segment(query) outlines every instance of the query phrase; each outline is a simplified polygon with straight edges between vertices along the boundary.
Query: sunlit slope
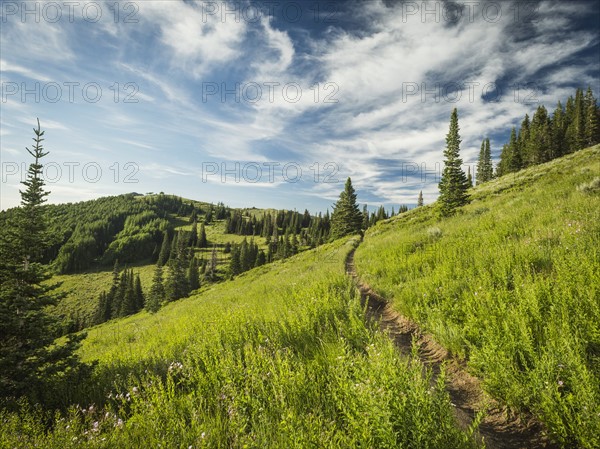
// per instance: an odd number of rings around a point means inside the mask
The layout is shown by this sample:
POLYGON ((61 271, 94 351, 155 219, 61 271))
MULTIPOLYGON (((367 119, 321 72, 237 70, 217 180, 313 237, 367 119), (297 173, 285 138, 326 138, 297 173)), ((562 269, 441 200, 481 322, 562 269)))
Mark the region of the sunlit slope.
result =
POLYGON ((90 329, 81 351, 85 360, 99 360, 92 386, 72 386, 79 404, 68 419, 56 422, 50 433, 38 420, 13 415, 1 414, 0 443, 7 446, 57 448, 75 447, 272 448, 342 448, 375 447, 464 448, 473 446, 469 436, 455 428, 450 403, 441 381, 432 388, 420 362, 402 360, 388 337, 366 325, 357 292, 343 270, 346 256, 356 239, 339 241, 251 271, 193 297, 174 302, 152 315, 145 312, 90 329))
POLYGON ((473 202, 455 217, 439 220, 430 205, 394 218, 369 230, 356 253, 355 260, 359 276, 376 290, 391 299, 400 312, 416 320, 454 353, 468 357, 471 368, 482 377, 488 390, 512 406, 531 410, 547 423, 554 436, 565 443, 600 448, 600 148, 596 146, 548 163, 505 176, 471 190, 473 202))

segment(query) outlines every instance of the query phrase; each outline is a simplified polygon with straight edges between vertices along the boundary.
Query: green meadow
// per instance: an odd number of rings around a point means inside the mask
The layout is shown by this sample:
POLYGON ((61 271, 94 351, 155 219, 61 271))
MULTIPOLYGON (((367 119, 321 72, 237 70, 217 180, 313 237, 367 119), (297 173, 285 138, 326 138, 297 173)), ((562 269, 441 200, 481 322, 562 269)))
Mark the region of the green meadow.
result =
POLYGON ((19 413, 1 412, 0 447, 84 448, 151 447, 178 448, 344 448, 373 447, 466 448, 475 446, 469 433, 456 429, 442 376, 435 385, 430 384, 431 374, 416 360, 402 359, 389 338, 367 322, 357 291, 343 271, 346 254, 358 243, 356 239, 344 239, 247 272, 230 281, 222 282, 197 295, 167 305, 156 314, 140 313, 91 328, 80 351, 83 360, 98 361, 91 381, 64 388, 63 404, 75 403, 64 416, 49 417, 35 409, 19 413))
POLYGON ((470 190, 472 202, 451 218, 439 219, 434 205, 418 208, 370 228, 356 253, 355 261, 359 276, 378 292, 390 300, 398 311, 416 321, 456 356, 466 359, 472 372, 482 378, 487 391, 516 410, 529 410, 546 424, 552 438, 567 447, 600 448, 600 145, 550 162, 507 175, 470 190))

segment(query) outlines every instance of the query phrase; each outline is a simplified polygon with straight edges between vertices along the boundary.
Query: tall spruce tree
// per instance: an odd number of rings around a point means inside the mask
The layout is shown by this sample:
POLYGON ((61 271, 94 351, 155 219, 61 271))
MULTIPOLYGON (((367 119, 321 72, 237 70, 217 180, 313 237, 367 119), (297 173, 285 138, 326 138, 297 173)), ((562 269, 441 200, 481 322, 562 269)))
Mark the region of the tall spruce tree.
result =
POLYGON ((357 196, 351 182, 351 178, 348 176, 344 189, 340 194, 339 199, 333 208, 333 213, 331 219, 331 225, 330 238, 333 240, 344 236, 361 232, 363 217, 356 202, 357 196))
POLYGON ((469 202, 469 197, 466 191, 469 187, 466 175, 462 169, 462 161, 460 157, 460 145, 461 141, 459 133, 458 115, 456 107, 451 113, 449 131, 446 137, 446 148, 444 151, 444 167, 441 179, 439 185, 440 195, 438 200, 439 202, 440 212, 442 216, 448 216, 455 212, 457 208, 461 207, 469 202))
POLYGON ((55 405, 56 398, 52 397, 53 388, 61 382, 76 382, 75 377, 84 374, 86 366, 81 364, 75 352, 85 335, 67 337, 66 342, 55 344, 55 340, 62 332, 60 320, 47 312, 47 305, 55 304, 59 296, 53 292, 57 286, 46 283, 51 277, 40 262, 41 257, 49 242, 43 205, 49 192, 45 191, 42 176, 42 160, 49 152, 44 152, 42 143, 44 134, 38 120, 32 149, 26 148, 35 161, 29 165, 26 180, 21 183, 27 188, 21 192, 21 207, 0 234, 0 336, 0 402, 9 403, 14 399, 24 396, 43 405, 55 405))
POLYGON ((163 276, 162 267, 157 264, 155 268, 153 279, 151 287, 145 307, 149 312, 154 313, 158 311, 162 305, 166 298, 165 290, 163 284, 163 276))
POLYGON ((476 178, 476 184, 478 185, 488 181, 492 179, 493 175, 493 166, 491 158, 490 142, 488 137, 482 141, 477 167, 476 178))
POLYGON ((598 109, 596 100, 592 92, 591 87, 588 87, 584 98, 585 116, 585 146, 590 146, 594 145, 600 141, 599 111, 598 109))
POLYGON ((208 242, 204 223, 202 223, 200 227, 199 235, 197 245, 198 243, 198 247, 203 248, 209 247, 208 246, 208 242))
POLYGON ((418 196, 417 207, 420 207, 424 205, 422 190, 421 189, 418 196))
POLYGON ((162 243, 161 248, 157 262, 158 266, 164 266, 167 262, 169 260, 171 248, 171 243, 168 231, 164 231, 162 243))

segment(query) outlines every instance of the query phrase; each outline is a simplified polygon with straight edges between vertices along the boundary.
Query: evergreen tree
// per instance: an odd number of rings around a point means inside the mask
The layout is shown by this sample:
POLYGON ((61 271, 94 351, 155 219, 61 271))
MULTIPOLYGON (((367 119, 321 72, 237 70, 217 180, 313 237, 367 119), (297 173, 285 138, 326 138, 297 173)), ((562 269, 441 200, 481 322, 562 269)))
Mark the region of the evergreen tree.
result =
POLYGON ((191 257, 188 269, 188 280, 189 290, 192 291, 197 290, 200 286, 199 270, 198 261, 195 257, 191 257))
POLYGON ((462 163, 460 156, 460 141, 457 109, 455 108, 451 115, 449 131, 446 137, 446 148, 444 152, 445 159, 444 163, 445 165, 439 185, 440 194, 439 198, 440 210, 442 216, 446 216, 450 215, 459 207, 468 203, 469 199, 467 192, 468 186, 467 178, 461 167, 462 163))
POLYGON ((559 101, 551 119, 551 127, 552 143, 551 154, 553 158, 563 156, 567 152, 565 139, 566 129, 566 117, 561 102, 559 101))
POLYGON ((124 278, 125 290, 123 294, 123 298, 121 302, 121 308, 118 316, 124 317, 136 313, 136 304, 135 285, 132 270, 125 270, 123 273, 124 278))
POLYGON ((471 173, 470 166, 468 167, 467 182, 468 186, 470 189, 473 185, 473 181, 471 173))
POLYGON ((368 209, 366 203, 363 207, 363 213, 362 211, 363 216, 362 229, 364 230, 368 229, 369 225, 369 214, 368 209))
POLYGON ((139 273, 136 276, 134 285, 135 301, 136 312, 137 312, 144 308, 145 302, 145 298, 142 287, 140 278, 139 273))
POLYGON ((420 190, 417 203, 417 207, 420 207, 424 205, 422 190, 421 192, 420 190))
POLYGON ((196 247, 198 244, 198 234, 197 223, 194 219, 192 226, 190 240, 190 247, 196 247))
POLYGON ((170 264, 165 286, 166 297, 168 301, 174 301, 187 296, 189 293, 189 286, 186 274, 185 259, 182 254, 178 254, 177 257, 171 259, 171 264, 170 264))
POLYGON ((476 178, 476 184, 478 185, 488 181, 492 179, 493 175, 493 167, 491 157, 490 142, 488 137, 482 141, 477 167, 476 178))
POLYGON ((532 119, 530 127, 530 137, 528 147, 525 151, 525 153, 529 159, 526 162, 525 166, 535 165, 552 160, 552 134, 549 117, 546 108, 542 105, 537 108, 532 119))
POLYGON ((260 249, 257 255, 257 256, 255 264, 255 267, 258 267, 264 265, 266 262, 266 256, 264 250, 260 249))
POLYGON ((48 192, 44 190, 41 159, 49 153, 43 151, 43 133, 38 120, 33 149, 26 148, 35 161, 30 164, 26 179, 22 184, 27 188, 21 192, 21 206, 0 233, 0 347, 0 395, 4 401, 18 398, 25 395, 33 402, 44 404, 55 400, 51 389, 60 382, 77 382, 76 377, 85 374, 87 367, 79 362, 75 352, 83 336, 68 336, 66 342, 55 344, 55 339, 60 335, 61 325, 59 319, 47 313, 47 305, 55 304, 59 296, 52 292, 57 287, 46 282, 51 277, 40 262, 41 257, 49 242, 43 206, 48 192))
POLYGON ((171 248, 171 244, 168 232, 164 230, 164 233, 161 248, 157 262, 157 265, 164 266, 167 262, 169 260, 171 248))
POLYGON ((527 153, 529 147, 530 135, 530 122, 528 114, 526 114, 524 119, 521 124, 521 127, 518 133, 516 148, 519 148, 520 169, 528 166, 531 159, 527 153))
POLYGON ((162 268, 160 265, 156 265, 156 266, 150 291, 146 304, 146 308, 149 312, 154 313, 158 311, 162 305, 166 298, 165 291, 163 284, 163 277, 162 268))
POLYGON ((207 248, 208 246, 208 242, 204 224, 201 224, 199 237, 197 243, 199 248, 207 248))
POLYGON ((99 296, 98 303, 96 311, 94 318, 94 324, 99 324, 105 322, 109 320, 111 311, 110 308, 110 304, 108 301, 108 294, 105 292, 101 292, 99 296))
POLYGON ((599 112, 596 100, 592 92, 591 87, 588 87, 584 100, 585 106, 585 141, 584 146, 590 146, 594 145, 600 141, 599 112))
POLYGON ((339 199, 333 208, 333 212, 331 220, 331 229, 330 238, 334 240, 344 236, 361 232, 363 217, 356 202, 357 195, 356 194, 349 177, 346 182, 344 190, 340 194, 339 199))
POLYGON ((229 270, 232 276, 235 276, 241 273, 242 271, 240 252, 240 248, 238 245, 234 245, 232 249, 231 254, 229 270))

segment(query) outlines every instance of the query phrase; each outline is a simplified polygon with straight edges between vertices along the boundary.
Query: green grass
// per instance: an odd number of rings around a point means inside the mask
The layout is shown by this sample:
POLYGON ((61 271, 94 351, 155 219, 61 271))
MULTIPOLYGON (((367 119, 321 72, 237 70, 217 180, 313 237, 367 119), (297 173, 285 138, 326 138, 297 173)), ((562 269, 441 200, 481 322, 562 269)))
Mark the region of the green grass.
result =
POLYGON ((169 304, 153 316, 145 312, 91 328, 80 353, 85 360, 99 360, 92 383, 70 387, 67 400, 77 403, 66 416, 53 418, 51 431, 46 431, 36 410, 19 414, 1 413, 0 447, 68 448, 72 447, 265 448, 389 448, 408 447, 431 448, 465 448, 474 446, 469 435, 455 428, 449 399, 443 388, 443 378, 432 388, 420 362, 402 359, 387 336, 366 325, 357 292, 344 272, 344 258, 356 241, 337 242, 245 273, 233 280, 217 284, 198 295, 169 304))
POLYGON ((486 389, 512 407, 531 411, 547 424, 553 438, 568 447, 600 447, 600 198, 597 186, 600 173, 600 147, 596 146, 551 162, 500 178, 471 190, 473 201, 454 217, 440 220, 433 206, 423 207, 381 223, 368 231, 356 254, 358 275, 376 290, 392 300, 398 310, 418 322, 456 355, 467 358, 470 368, 482 378, 486 389))

